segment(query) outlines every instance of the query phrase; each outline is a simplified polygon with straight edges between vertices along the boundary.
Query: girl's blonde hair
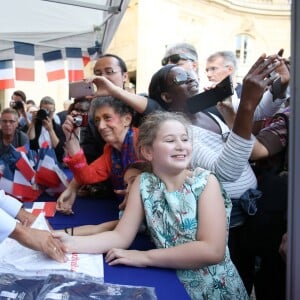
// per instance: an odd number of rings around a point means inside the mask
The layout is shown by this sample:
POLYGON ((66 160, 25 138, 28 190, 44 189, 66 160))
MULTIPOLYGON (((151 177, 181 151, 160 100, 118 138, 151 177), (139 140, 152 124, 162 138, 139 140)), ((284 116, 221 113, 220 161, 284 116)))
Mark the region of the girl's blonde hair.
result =
POLYGON ((139 132, 137 142, 137 147, 139 156, 143 159, 141 152, 141 148, 147 146, 152 146, 153 142, 155 139, 162 123, 172 120, 182 123, 185 127, 188 134, 188 125, 190 125, 190 121, 187 118, 183 113, 172 112, 160 111, 156 111, 146 116, 142 122, 139 128, 139 132))

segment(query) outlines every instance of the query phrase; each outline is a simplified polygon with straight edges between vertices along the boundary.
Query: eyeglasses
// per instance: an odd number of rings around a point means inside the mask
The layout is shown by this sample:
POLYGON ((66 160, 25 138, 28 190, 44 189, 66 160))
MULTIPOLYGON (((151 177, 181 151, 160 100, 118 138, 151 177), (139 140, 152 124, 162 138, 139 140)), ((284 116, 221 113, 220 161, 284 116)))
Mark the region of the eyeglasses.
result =
POLYGON ((230 66, 229 65, 225 65, 221 67, 212 67, 206 68, 206 73, 211 72, 211 73, 215 73, 217 71, 222 68, 226 68, 230 66))
POLYGON ((2 120, 1 118, 1 121, 0 119, 1 123, 6 124, 13 124, 17 122, 16 120, 2 120))
POLYGON ((167 65, 169 62, 169 61, 174 64, 176 64, 181 60, 189 60, 193 61, 196 60, 192 57, 188 55, 184 54, 175 54, 168 56, 162 59, 162 62, 161 62, 163 66, 167 65))
POLYGON ((94 73, 97 76, 110 76, 116 73, 121 72, 121 70, 114 70, 113 68, 109 67, 105 68, 104 67, 104 71, 99 70, 95 70, 94 73))

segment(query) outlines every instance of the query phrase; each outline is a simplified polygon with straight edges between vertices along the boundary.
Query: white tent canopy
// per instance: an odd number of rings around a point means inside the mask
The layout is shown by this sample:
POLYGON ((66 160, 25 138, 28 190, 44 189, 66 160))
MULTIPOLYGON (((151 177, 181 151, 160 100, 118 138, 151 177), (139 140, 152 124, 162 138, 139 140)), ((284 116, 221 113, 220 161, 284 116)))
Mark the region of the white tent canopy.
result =
POLYGON ((38 60, 42 58, 42 53, 67 47, 76 47, 84 49, 95 46, 95 42, 99 43, 101 52, 105 52, 119 24, 128 5, 129 0, 83 0, 79 1, 73 0, 11 0, 3 2, 0 12, 0 60, 8 59, 12 59, 14 54, 13 41, 35 44, 35 55, 38 60))

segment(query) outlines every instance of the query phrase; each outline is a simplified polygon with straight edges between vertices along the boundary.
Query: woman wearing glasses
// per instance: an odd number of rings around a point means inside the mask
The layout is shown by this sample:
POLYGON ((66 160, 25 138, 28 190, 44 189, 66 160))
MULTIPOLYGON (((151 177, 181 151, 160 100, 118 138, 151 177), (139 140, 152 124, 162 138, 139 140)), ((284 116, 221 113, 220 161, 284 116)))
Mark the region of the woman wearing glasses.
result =
POLYGON ((29 145, 29 139, 26 133, 25 133, 18 129, 18 114, 16 110, 11 108, 7 108, 2 111, 0 122, 1 126, 0 133, 0 156, 9 151, 10 145, 14 146, 15 147, 20 147, 25 145, 29 145))

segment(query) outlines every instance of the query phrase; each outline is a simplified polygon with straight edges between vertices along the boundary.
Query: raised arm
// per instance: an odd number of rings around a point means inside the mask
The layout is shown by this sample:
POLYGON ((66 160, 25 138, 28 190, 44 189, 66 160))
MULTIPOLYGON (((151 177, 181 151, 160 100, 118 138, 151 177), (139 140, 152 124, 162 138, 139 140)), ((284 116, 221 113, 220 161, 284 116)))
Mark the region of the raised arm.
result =
POLYGON ((269 76, 278 66, 282 64, 282 59, 277 55, 273 55, 268 57, 264 54, 259 57, 259 58, 244 78, 240 104, 237 113, 235 121, 233 127, 233 132, 246 139, 249 139, 251 135, 254 116, 254 112, 261 99, 264 92, 267 88, 271 85, 275 78, 269 76))
POLYGON ((253 116, 255 109, 258 104, 265 89, 273 80, 267 76, 281 63, 276 54, 267 58, 263 54, 252 67, 244 79, 241 101, 233 127, 233 131, 229 136, 226 143, 222 144, 215 135, 198 131, 195 135, 196 130, 194 127, 193 142, 193 150, 192 167, 200 166, 215 172, 222 182, 229 193, 231 197, 238 198, 245 190, 256 187, 256 181, 255 176, 248 162, 252 150, 254 139, 251 135, 252 129, 253 116))
POLYGON ((147 107, 148 103, 148 101, 146 97, 136 94, 129 92, 122 88, 117 86, 103 76, 95 76, 94 78, 93 76, 93 81, 97 87, 97 91, 95 92, 95 96, 113 96, 113 97, 122 101, 139 113, 143 114, 147 107))

